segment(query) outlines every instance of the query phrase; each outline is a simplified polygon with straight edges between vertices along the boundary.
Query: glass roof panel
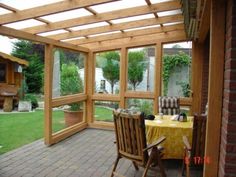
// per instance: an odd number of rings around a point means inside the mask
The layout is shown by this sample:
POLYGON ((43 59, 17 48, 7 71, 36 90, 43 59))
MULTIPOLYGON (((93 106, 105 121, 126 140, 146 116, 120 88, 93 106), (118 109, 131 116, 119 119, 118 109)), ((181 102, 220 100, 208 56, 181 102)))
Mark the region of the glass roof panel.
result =
POLYGON ((154 15, 152 14, 145 14, 147 15, 142 15, 130 17, 113 20, 110 21, 115 24, 120 23, 128 22, 133 21, 145 19, 154 18, 154 15))
POLYGON ((5 9, 0 7, 0 15, 7 14, 7 13, 11 13, 11 11, 5 9))
POLYGON ((167 23, 163 24, 163 26, 167 26, 179 24, 183 24, 182 20, 181 22, 177 22, 167 23))
POLYGON ((75 37, 77 38, 73 38, 61 40, 59 41, 65 42, 73 40, 85 39, 85 37, 75 37))
POLYGON ((17 22, 11 23, 4 25, 2 26, 5 26, 16 29, 21 29, 25 28, 32 27, 44 24, 46 24, 37 20, 31 19, 28 20, 25 20, 17 22))
POLYGON ((152 4, 157 3, 165 2, 170 1, 174 1, 172 0, 150 0, 150 1, 152 4))
POLYGON ((91 6, 92 9, 99 13, 107 12, 116 10, 128 8, 140 6, 145 5, 147 5, 145 1, 146 0, 135 0, 135 3, 134 0, 120 0, 122 1, 118 1, 104 4, 99 5, 91 6))
POLYGON ((59 2, 64 0, 0 0, 0 2, 7 5, 17 9, 20 10, 22 10, 35 7, 46 5, 53 3, 59 2))
POLYGON ((42 18, 49 21, 54 22, 70 19, 86 16, 92 15, 92 13, 91 13, 86 10, 82 8, 80 9, 72 10, 60 13, 49 15, 41 17, 42 18))
POLYGON ((57 30, 43 33, 38 34, 38 35, 43 36, 55 35, 58 34, 67 32, 69 31, 64 30, 60 29, 62 30, 57 30))
POLYGON ((171 15, 181 14, 182 12, 179 8, 178 10, 174 10, 162 12, 157 13, 158 16, 161 17, 171 15))
POLYGON ((110 25, 106 22, 98 22, 100 23, 95 23, 84 25, 79 26, 70 28, 68 28, 74 31, 86 29, 98 27, 110 25))
POLYGON ((144 29, 153 28, 160 27, 160 25, 152 25, 150 26, 141 27, 137 28, 133 28, 124 30, 125 32, 139 30, 144 29))
POLYGON ((103 33, 91 35, 87 36, 89 37, 93 37, 105 35, 119 33, 121 33, 121 31, 113 31, 111 32, 103 33))

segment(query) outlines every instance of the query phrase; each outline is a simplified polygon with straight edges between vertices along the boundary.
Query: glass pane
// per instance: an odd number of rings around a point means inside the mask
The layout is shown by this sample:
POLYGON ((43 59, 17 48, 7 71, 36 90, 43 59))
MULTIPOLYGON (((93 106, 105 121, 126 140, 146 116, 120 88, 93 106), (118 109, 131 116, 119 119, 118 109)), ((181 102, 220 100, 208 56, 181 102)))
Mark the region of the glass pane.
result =
POLYGON ((140 111, 145 113, 145 115, 148 115, 153 114, 153 100, 147 99, 127 99, 126 102, 127 108, 133 110, 140 111))
POLYGON ((118 94, 119 92, 119 88, 120 88, 119 84, 120 62, 120 52, 118 51, 108 51, 110 52, 106 52, 98 53, 96 54, 96 58, 95 63, 96 61, 95 74, 95 93, 101 93, 114 94, 118 94))
POLYGON ((119 107, 119 103, 118 102, 102 101, 95 101, 94 104, 94 120, 97 121, 103 121, 112 122, 113 120, 113 114, 112 112, 113 110, 118 108, 119 107))
POLYGON ((154 88, 154 84, 155 56, 155 47, 151 46, 148 47, 136 48, 129 49, 128 52, 128 90, 139 91, 152 91, 153 93, 154 88))
POLYGON ((53 133, 62 130, 66 128, 82 122, 84 121, 84 111, 85 109, 84 102, 80 102, 78 103, 74 103, 53 108, 52 117, 52 125, 53 133))
POLYGON ((0 63, 0 83, 6 83, 6 63, 0 63))
POLYGON ((162 78, 162 95, 167 96, 189 97, 191 92, 190 83, 191 83, 190 78, 191 80, 191 53, 192 51, 191 46, 191 42, 187 43, 187 42, 183 43, 177 43, 164 45, 163 53, 163 57, 162 78))
POLYGON ((53 75, 53 98, 63 96, 75 94, 84 92, 84 72, 85 56, 83 53, 65 50, 59 49, 55 49, 54 54, 53 75))

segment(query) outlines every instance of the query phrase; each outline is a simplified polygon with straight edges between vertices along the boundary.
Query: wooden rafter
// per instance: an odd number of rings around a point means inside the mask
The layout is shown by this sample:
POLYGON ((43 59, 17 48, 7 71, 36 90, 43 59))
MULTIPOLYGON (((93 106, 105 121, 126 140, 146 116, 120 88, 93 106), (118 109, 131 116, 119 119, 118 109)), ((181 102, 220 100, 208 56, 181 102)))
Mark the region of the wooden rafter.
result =
POLYGON ((159 27, 144 29, 140 30, 130 31, 122 33, 118 33, 107 35, 100 36, 96 37, 92 37, 87 39, 81 39, 77 40, 69 41, 68 42, 75 45, 79 45, 87 43, 99 42, 103 41, 116 39, 123 38, 138 36, 140 36, 152 34, 160 33, 164 31, 164 32, 175 31, 184 30, 184 25, 182 24, 176 24, 178 25, 173 25, 169 26, 159 27))
POLYGON ((36 27, 32 27, 24 29, 24 31, 29 32, 34 34, 39 33, 60 29, 77 26, 87 24, 105 21, 109 20, 122 18, 134 16, 147 14, 155 12, 159 12, 173 10, 180 9, 180 4, 176 1, 171 1, 169 2, 165 2, 161 3, 153 4, 149 6, 142 6, 133 8, 129 8, 121 10, 117 10, 115 11, 98 14, 95 16, 88 16, 81 18, 76 18, 62 21, 53 23, 54 24, 46 25, 40 25, 36 27))
MULTIPOLYGON (((34 18, 47 15, 53 14, 66 11, 89 6, 94 5, 101 4, 114 1, 118 1, 116 0, 95 0, 97 1, 91 0, 66 0, 68 1, 63 1, 55 3, 37 7, 19 11, 16 13, 5 14, 0 16, 1 21, 0 22, 1 25, 27 19, 34 18)), ((7 9, 5 4, 1 3, 0 2, 0 7, 5 8, 7 9)))
POLYGON ((40 36, 34 35, 23 31, 17 30, 10 28, 2 26, 0 26, 0 34, 3 35, 7 36, 12 37, 23 39, 29 40, 46 44, 51 44, 56 46, 61 47, 68 49, 79 51, 85 52, 89 52, 89 49, 83 47, 77 46, 70 44, 61 42, 51 39, 40 36))
POLYGON ((123 30, 133 28, 148 26, 152 25, 156 25, 166 23, 175 22, 179 22, 183 21, 183 16, 181 15, 171 15, 169 16, 161 17, 157 18, 159 19, 153 18, 146 20, 147 19, 142 20, 138 20, 130 22, 127 22, 119 24, 114 24, 111 26, 106 26, 98 27, 82 30, 74 31, 70 33, 62 33, 54 35, 46 36, 56 40, 60 40, 78 37, 83 36, 87 36, 89 35, 102 33, 114 31, 123 30))
POLYGON ((155 44, 157 42, 165 43, 168 42, 172 42, 187 41, 186 34, 183 30, 180 31, 173 31, 165 33, 160 33, 148 35, 140 36, 136 36, 132 38, 125 38, 112 40, 106 41, 97 42, 86 44, 80 45, 95 51, 103 51, 119 49, 123 47, 129 47, 142 46, 155 44))

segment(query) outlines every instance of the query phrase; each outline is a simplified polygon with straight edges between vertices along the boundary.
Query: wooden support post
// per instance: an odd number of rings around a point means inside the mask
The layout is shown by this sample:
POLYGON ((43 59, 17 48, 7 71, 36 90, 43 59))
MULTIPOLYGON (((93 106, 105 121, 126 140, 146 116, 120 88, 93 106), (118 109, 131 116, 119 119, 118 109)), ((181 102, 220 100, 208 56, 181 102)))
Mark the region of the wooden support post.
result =
POLYGON ((191 82, 192 80, 191 87, 193 92, 192 97, 193 97, 191 113, 201 113, 202 94, 202 90, 203 70, 204 52, 204 44, 195 42, 193 42, 193 46, 192 65, 192 75, 191 82))
POLYGON ((87 56, 87 70, 86 74, 87 82, 86 87, 87 89, 86 94, 88 95, 87 100, 87 104, 86 108, 87 112, 87 123, 89 124, 93 122, 93 103, 92 99, 94 84, 94 71, 95 69, 94 64, 95 56, 93 52, 89 52, 87 56))
POLYGON ((52 143, 52 87, 53 69, 53 45, 49 44, 46 44, 45 47, 45 64, 44 75, 45 73, 44 80, 44 104, 45 102, 44 108, 45 106, 44 113, 44 128, 45 144, 47 145, 51 145, 52 143))
POLYGON ((205 156, 210 158, 210 163, 206 163, 204 167, 204 177, 218 177, 219 150, 220 151, 221 124, 222 108, 223 85, 224 71, 224 61, 225 51, 224 53, 225 45, 225 10, 226 2, 223 0, 216 0, 211 2, 211 7, 210 30, 210 49, 209 72, 209 77, 208 100, 208 113, 206 135, 206 143, 205 156))
POLYGON ((123 47, 122 49, 121 47, 121 51, 120 66, 120 106, 121 108, 125 108, 125 93, 127 89, 127 63, 128 65, 127 58, 127 49, 123 47))
POLYGON ((161 86, 162 80, 161 82, 162 75, 161 77, 162 69, 162 45, 161 43, 157 43, 156 45, 155 52, 155 78, 154 95, 154 114, 157 114, 158 112, 158 97, 161 96, 161 86))

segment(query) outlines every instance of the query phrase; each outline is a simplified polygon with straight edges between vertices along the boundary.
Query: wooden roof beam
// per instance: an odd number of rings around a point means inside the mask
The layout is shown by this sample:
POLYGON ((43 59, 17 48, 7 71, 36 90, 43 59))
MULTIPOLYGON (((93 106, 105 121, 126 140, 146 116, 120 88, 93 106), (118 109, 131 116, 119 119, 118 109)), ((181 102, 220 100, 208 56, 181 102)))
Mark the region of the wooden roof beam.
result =
MULTIPOLYGON (((58 13, 62 12, 79 8, 87 7, 88 6, 100 4, 116 1, 119 1, 117 0, 95 0, 97 1, 91 0, 66 0, 68 1, 63 1, 51 4, 41 6, 23 10, 13 13, 1 15, 0 16, 1 21, 0 22, 1 25, 18 21, 34 18, 47 15, 58 13)), ((0 2, 0 7, 7 9, 5 4, 1 3, 0 2)))
POLYGON ((104 41, 92 43, 81 45, 90 49, 94 52, 106 51, 110 50, 114 50, 119 49, 123 47, 135 47, 139 46, 152 45, 158 42, 164 43, 171 42, 176 42, 185 41, 187 40, 186 35, 187 34, 183 31, 170 31, 172 32, 162 33, 152 34, 150 35, 138 36, 130 38, 115 39, 115 40, 104 41))
POLYGON ((31 34, 29 33, 17 30, 3 26, 0 26, 0 35, 2 35, 17 38, 33 41, 42 43, 47 44, 51 44, 60 47, 72 50, 84 52, 89 52, 89 49, 85 48, 86 47, 81 47, 70 44, 64 42, 60 42, 55 40, 40 36, 31 34))
POLYGON ((210 29, 210 10, 209 10, 211 7, 211 1, 207 0, 204 3, 204 4, 201 16, 199 20, 200 20, 199 24, 198 41, 201 43, 205 41, 203 40, 205 40, 210 29))
MULTIPOLYGON (((153 4, 149 1, 151 0, 145 0, 148 6, 152 5, 153 4)), ((160 17, 156 14, 158 13, 154 13, 152 14, 156 17, 154 18, 158 18, 160 17)), ((163 26, 163 24, 160 24, 160 26, 163 26)))
POLYGON ((95 16, 88 16, 81 18, 77 18, 56 22, 55 23, 48 25, 41 25, 24 29, 24 31, 29 32, 34 34, 39 33, 61 29, 71 27, 88 24, 100 22, 109 20, 122 18, 134 16, 147 14, 151 13, 158 12, 173 10, 179 9, 181 8, 180 4, 176 1, 171 1, 169 2, 165 2, 154 4, 150 6, 141 6, 133 8, 129 8, 120 10, 98 14, 95 16))
POLYGON ((148 26, 153 25, 157 25, 162 23, 166 23, 183 21, 183 16, 179 14, 180 15, 172 15, 163 17, 148 19, 132 21, 133 22, 126 22, 119 24, 114 24, 111 26, 106 26, 98 27, 82 30, 74 31, 71 33, 62 33, 54 35, 46 36, 56 40, 60 40, 78 37, 83 36, 108 32, 113 31, 123 30, 133 28, 148 26))
POLYGON ((176 24, 178 25, 173 25, 161 27, 157 27, 145 29, 140 30, 130 31, 122 33, 118 33, 106 35, 101 36, 93 37, 87 39, 83 39, 75 40, 68 41, 68 43, 76 45, 79 45, 88 43, 99 42, 103 41, 116 39, 123 38, 138 36, 148 35, 151 34, 162 33, 163 31, 167 32, 172 31, 176 31, 183 30, 184 32, 184 25, 182 24, 176 24))

